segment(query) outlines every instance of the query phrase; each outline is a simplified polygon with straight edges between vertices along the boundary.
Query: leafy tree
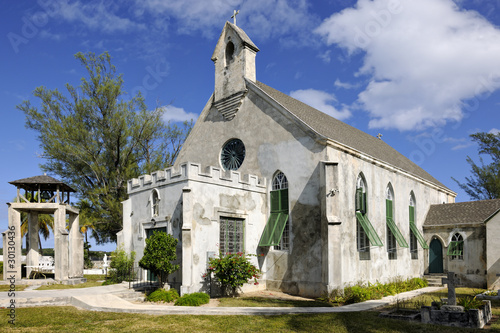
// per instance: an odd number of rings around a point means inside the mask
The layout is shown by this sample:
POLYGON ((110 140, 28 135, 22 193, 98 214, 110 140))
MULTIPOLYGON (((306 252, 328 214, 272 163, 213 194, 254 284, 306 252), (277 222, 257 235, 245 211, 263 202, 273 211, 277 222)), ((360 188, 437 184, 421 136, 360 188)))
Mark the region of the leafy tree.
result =
POLYGON ((495 134, 491 133, 480 132, 471 135, 473 141, 479 144, 479 154, 489 156, 491 163, 486 164, 481 156, 480 157, 481 164, 477 165, 468 155, 467 160, 471 167, 471 176, 466 178, 466 183, 461 183, 453 177, 453 180, 474 200, 483 200, 500 198, 500 133, 495 134))
POLYGON ((150 271, 158 277, 159 283, 159 287, 162 289, 167 280, 168 275, 179 269, 179 265, 171 263, 177 259, 176 248, 178 242, 179 241, 172 236, 164 232, 155 231, 152 236, 146 239, 146 246, 144 250, 144 255, 139 262, 139 266, 150 271))
POLYGON ((130 254, 127 254, 121 245, 115 250, 111 254, 111 259, 109 275, 108 279, 103 283, 106 284, 120 283, 124 280, 126 280, 132 277, 132 272, 136 254, 133 250, 130 254))
POLYGON ((78 53, 74 56, 86 69, 87 77, 81 79, 80 85, 76 87, 66 83, 66 95, 56 89, 52 90, 42 86, 35 89, 34 94, 41 106, 37 107, 26 101, 16 107, 26 114, 26 127, 37 132, 42 152, 40 156, 46 160, 41 166, 42 170, 57 175, 78 191, 80 198, 88 201, 88 217, 92 222, 95 231, 93 235, 98 244, 116 240, 116 233, 122 229, 122 209, 121 202, 127 198, 126 187, 127 181, 141 174, 171 166, 192 124, 186 123, 181 127, 164 123, 162 119, 165 108, 159 107, 149 112, 140 93, 134 96, 127 96, 123 89, 123 79, 112 64, 110 55, 106 53, 97 56, 93 53, 78 53))

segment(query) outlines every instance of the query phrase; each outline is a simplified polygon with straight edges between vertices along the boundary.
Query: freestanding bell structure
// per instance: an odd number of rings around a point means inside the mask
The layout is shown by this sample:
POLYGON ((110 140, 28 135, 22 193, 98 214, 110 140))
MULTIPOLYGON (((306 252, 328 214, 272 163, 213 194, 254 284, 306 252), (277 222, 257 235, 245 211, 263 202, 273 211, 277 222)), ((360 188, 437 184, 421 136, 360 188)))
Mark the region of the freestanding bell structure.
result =
POLYGON ((23 212, 27 214, 28 232, 28 244, 26 263, 27 271, 26 273, 28 278, 31 272, 39 267, 39 234, 38 214, 53 214, 54 220, 54 277, 56 281, 71 284, 81 282, 83 278, 83 238, 79 226, 79 210, 70 205, 70 193, 75 191, 71 187, 52 177, 44 175, 8 182, 17 187, 17 194, 15 202, 8 203, 8 229, 3 233, 4 255, 4 279, 21 279, 21 216, 23 212))

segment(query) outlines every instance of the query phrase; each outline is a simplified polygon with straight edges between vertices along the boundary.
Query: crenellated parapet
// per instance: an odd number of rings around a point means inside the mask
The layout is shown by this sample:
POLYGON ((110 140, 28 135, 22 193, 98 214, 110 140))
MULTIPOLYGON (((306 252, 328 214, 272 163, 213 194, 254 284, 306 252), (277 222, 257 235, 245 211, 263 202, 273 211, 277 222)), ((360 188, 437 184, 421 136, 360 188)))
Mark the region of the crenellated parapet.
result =
POLYGON ((259 192, 266 192, 266 179, 246 174, 242 176, 240 172, 234 171, 225 171, 219 167, 209 166, 202 170, 201 164, 195 163, 187 162, 182 164, 176 169, 172 167, 154 172, 149 175, 148 174, 129 180, 127 186, 127 191, 129 194, 181 182, 195 181, 228 187, 242 189, 259 192))

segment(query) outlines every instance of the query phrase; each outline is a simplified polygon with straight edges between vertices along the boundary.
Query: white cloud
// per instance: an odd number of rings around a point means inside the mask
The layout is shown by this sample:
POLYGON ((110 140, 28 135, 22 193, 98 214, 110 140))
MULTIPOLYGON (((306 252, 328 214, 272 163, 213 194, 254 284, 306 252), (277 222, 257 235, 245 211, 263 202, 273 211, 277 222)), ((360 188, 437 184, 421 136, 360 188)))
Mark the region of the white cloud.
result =
POLYGON ((460 150, 465 149, 474 145, 473 143, 467 143, 465 144, 460 144, 455 146, 450 149, 452 150, 460 150))
POLYGON ((500 132, 500 130, 496 128, 492 128, 489 132, 491 134, 498 135, 500 132))
POLYGON ((346 9, 329 17, 315 31, 325 38, 327 45, 336 44, 351 53, 363 52, 363 65, 357 74, 369 76, 369 83, 359 95, 357 101, 370 115, 369 127, 374 128, 395 128, 401 130, 421 129, 445 124, 450 121, 460 121, 469 108, 476 108, 481 99, 500 87, 500 30, 477 13, 460 9, 452 0, 410 0, 406 1, 386 0, 359 0, 355 7, 346 9))
POLYGON ((171 121, 176 122, 190 121, 191 120, 195 121, 198 117, 198 115, 194 113, 187 112, 182 108, 180 108, 170 105, 163 107, 165 111, 162 118, 165 122, 171 121))
POLYGON ((304 40, 310 29, 303 31, 305 26, 312 27, 313 21, 311 16, 308 12, 308 0, 254 0, 250 1, 240 0, 212 0, 208 2, 204 0, 136 0, 135 6, 140 8, 139 12, 147 11, 157 15, 173 17, 177 19, 177 24, 181 32, 190 33, 196 31, 200 31, 204 34, 209 36, 220 31, 222 24, 226 21, 232 22, 233 10, 237 9, 241 11, 236 17, 238 26, 244 27, 245 31, 251 35, 266 38, 286 35, 291 31, 304 33, 304 40))
POLYGON ((62 0, 57 3, 57 9, 53 14, 64 19, 69 22, 79 22, 83 24, 89 29, 102 31, 108 33, 128 31, 134 29, 139 29, 141 30, 145 28, 144 24, 134 22, 127 18, 121 17, 115 13, 118 9, 118 7, 107 1, 92 1, 87 3, 78 1, 70 2, 70 0, 62 0))
POLYGON ((348 89, 353 89, 358 88, 361 86, 358 84, 352 84, 345 82, 339 81, 338 77, 334 83, 334 86, 339 88, 348 89))
POLYGON ((350 111, 346 108, 339 110, 332 105, 332 102, 337 102, 335 96, 326 92, 318 90, 312 89, 307 89, 303 90, 298 90, 290 92, 290 96, 303 102, 333 117, 337 119, 342 120, 347 118, 351 116, 350 111))

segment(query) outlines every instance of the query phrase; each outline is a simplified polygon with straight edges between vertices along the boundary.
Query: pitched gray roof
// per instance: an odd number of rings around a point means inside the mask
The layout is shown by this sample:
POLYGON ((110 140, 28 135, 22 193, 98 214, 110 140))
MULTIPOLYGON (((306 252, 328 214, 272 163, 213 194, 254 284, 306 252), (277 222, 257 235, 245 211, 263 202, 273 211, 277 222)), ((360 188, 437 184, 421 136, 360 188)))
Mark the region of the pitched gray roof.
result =
POLYGON ((60 186, 60 190, 71 192, 77 192, 69 186, 65 184, 61 181, 54 178, 50 176, 44 175, 36 176, 27 178, 19 179, 8 183, 28 190, 38 190, 38 186, 45 190, 56 190, 58 185, 60 186))
POLYGON ((466 224, 481 224, 485 222, 493 215, 497 213, 500 209, 500 199, 489 200, 475 201, 456 203, 432 205, 430 207, 423 225, 425 226, 423 227, 466 224))
POLYGON ((280 104, 304 123, 321 135, 331 140, 352 148, 376 159, 387 163, 395 167, 426 180, 438 186, 446 188, 445 186, 420 167, 383 141, 351 126, 326 114, 260 82, 255 82, 255 85, 280 104))

